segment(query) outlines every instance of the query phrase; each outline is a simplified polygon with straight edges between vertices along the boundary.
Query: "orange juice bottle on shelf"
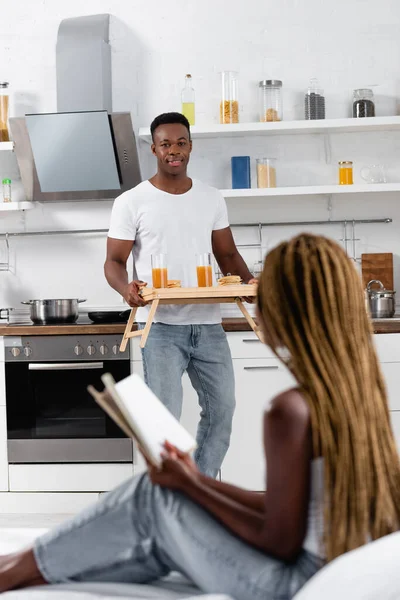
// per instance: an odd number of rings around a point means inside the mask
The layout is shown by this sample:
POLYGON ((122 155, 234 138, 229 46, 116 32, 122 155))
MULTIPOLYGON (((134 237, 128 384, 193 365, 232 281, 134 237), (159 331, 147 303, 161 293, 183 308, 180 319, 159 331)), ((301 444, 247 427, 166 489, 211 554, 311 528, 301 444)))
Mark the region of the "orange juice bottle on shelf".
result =
POLYGON ((197 266, 197 273, 198 287, 212 287, 212 269, 211 265, 207 265, 205 266, 197 266))
POLYGON ((153 287, 156 288, 167 288, 168 276, 167 268, 153 268, 152 271, 152 277, 153 287))

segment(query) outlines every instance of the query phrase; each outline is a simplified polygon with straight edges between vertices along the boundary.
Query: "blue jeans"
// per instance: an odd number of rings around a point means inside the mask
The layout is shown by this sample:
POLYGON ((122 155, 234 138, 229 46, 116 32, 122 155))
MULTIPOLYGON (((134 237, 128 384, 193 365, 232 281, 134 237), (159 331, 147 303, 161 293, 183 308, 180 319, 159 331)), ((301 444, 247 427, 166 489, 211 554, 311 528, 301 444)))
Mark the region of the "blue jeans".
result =
POLYGON ((294 562, 288 564, 268 556, 237 538, 205 511, 182 494, 153 486, 146 474, 129 480, 104 496, 95 504, 78 515, 37 539, 34 545, 34 553, 40 572, 49 583, 87 582, 152 583, 175 570, 188 577, 203 593, 225 593, 237 600, 290 600, 322 565, 318 558, 303 550, 294 562))
MULTIPOLYGON (((221 325, 170 325, 155 323, 152 327, 145 347, 142 351, 145 382, 177 419, 181 417, 183 395, 182 384, 182 376, 186 370, 197 395, 201 411, 197 434, 197 448, 194 458, 200 470, 211 477, 216 477, 221 466, 229 446, 235 403, 234 375, 231 355, 225 332, 221 325)), ((144 328, 142 322, 139 327, 144 328)))

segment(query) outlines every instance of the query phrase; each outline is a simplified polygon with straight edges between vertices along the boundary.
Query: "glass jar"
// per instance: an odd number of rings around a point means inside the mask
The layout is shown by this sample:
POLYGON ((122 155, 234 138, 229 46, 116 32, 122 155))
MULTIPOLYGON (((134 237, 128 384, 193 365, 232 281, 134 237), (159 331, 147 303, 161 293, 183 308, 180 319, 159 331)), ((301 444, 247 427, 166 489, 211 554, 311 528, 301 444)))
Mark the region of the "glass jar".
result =
POLYGON ((256 160, 257 170, 257 188, 276 188, 276 159, 270 158, 262 158, 256 160))
POLYGON ((370 89, 356 89, 353 93, 353 118, 375 117, 375 108, 373 91, 370 89))
POLYGON ((353 184, 353 161, 341 161, 337 164, 339 164, 339 185, 349 185, 353 184))
POLYGON ((235 123, 239 123, 238 82, 238 74, 234 71, 225 71, 221 73, 221 92, 220 115, 220 124, 235 123))
POLYGON ((3 81, 0 85, 0 142, 6 142, 10 140, 9 136, 8 127, 9 98, 9 83, 3 81))
POLYGON ((194 90, 192 86, 192 77, 190 73, 185 76, 185 86, 182 91, 181 95, 182 107, 182 113, 187 119, 191 127, 195 125, 195 94, 194 90))
POLYGON ((305 95, 305 120, 314 120, 325 119, 325 98, 323 94, 323 91, 320 87, 317 79, 310 79, 310 84, 307 91, 305 95))
POLYGON ((260 104, 260 113, 259 118, 260 122, 273 122, 282 120, 282 81, 278 80, 264 80, 259 82, 260 104))
POLYGON ((11 194, 11 180, 7 178, 6 178, 2 180, 3 192, 3 202, 8 203, 12 201, 11 194))

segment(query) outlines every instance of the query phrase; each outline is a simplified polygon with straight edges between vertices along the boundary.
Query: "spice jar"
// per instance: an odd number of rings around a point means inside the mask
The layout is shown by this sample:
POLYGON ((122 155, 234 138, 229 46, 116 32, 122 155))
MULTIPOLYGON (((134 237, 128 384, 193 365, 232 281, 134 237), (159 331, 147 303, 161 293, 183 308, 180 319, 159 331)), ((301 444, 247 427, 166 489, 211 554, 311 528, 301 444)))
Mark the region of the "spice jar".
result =
POLYGON ((273 122, 282 120, 282 81, 278 80, 264 80, 259 82, 260 98, 260 113, 259 118, 260 122, 273 122))
POLYGON ((269 158, 262 158, 256 160, 257 170, 257 188, 276 188, 276 160, 269 158))
POLYGON ((9 83, 5 82, 0 83, 0 142, 6 142, 10 140, 9 136, 8 127, 9 96, 9 83))
POLYGON ((7 178, 6 178, 2 180, 3 192, 3 202, 8 203, 12 201, 11 194, 11 180, 7 178))
POLYGON ((337 164, 339 164, 339 185, 349 185, 353 184, 353 161, 341 161, 337 164))
POLYGON ((224 124, 229 123, 238 123, 239 121, 238 83, 238 79, 237 72, 231 71, 225 71, 221 73, 221 85, 222 89, 221 92, 220 115, 220 123, 224 124))
POLYGON ((373 92, 371 89, 356 89, 353 93, 353 118, 375 117, 375 108, 373 92))

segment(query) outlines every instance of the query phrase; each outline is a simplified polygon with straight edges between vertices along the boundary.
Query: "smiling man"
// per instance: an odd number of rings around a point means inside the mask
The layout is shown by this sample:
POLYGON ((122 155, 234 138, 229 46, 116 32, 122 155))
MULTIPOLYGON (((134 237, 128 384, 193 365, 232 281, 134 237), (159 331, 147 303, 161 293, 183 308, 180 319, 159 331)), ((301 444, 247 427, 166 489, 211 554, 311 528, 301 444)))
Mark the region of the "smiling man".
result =
MULTIPOLYGON (((157 159, 157 174, 116 198, 113 208, 108 236, 105 275, 110 286, 120 293, 131 307, 138 306, 137 319, 139 327, 143 327, 149 311, 139 293, 144 282, 150 285, 152 280, 151 255, 166 253, 169 279, 181 280, 182 287, 197 286, 196 255, 212 251, 222 273, 239 275, 245 283, 255 282, 236 246, 229 225, 225 200, 218 190, 187 176, 187 169, 192 148, 189 121, 178 112, 159 115, 151 124, 152 150, 157 159), (133 281, 129 280, 126 264, 132 251, 134 266, 133 281)), ((146 345, 142 352, 145 379, 147 384, 173 414, 179 419, 182 407, 182 376, 186 371, 197 394, 201 411, 197 435, 198 446, 194 458, 200 470, 213 478, 217 475, 229 446, 235 403, 234 376, 230 350, 222 327, 219 305, 163 305, 158 308, 146 345)))

